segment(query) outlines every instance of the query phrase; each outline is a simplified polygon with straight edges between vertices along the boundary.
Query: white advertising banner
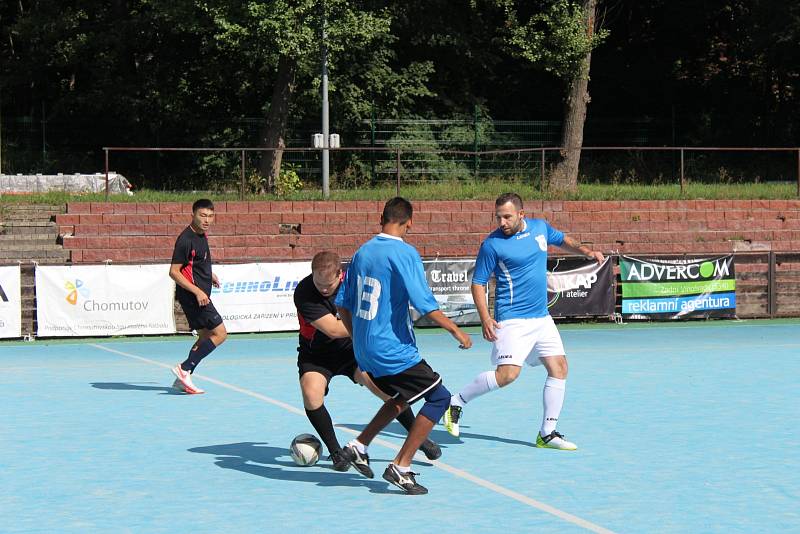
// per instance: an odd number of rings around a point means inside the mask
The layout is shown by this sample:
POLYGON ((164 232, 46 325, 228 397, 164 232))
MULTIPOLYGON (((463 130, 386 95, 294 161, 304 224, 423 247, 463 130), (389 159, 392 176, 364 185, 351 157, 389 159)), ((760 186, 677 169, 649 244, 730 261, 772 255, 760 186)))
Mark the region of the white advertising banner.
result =
POLYGON ((173 311, 174 283, 169 276, 169 265, 102 265, 98 266, 37 266, 35 274, 37 301, 37 335, 57 337, 74 336, 104 336, 172 333, 176 331, 173 311))
POLYGON ((259 332, 297 330, 299 326, 293 299, 295 288, 300 281, 311 273, 311 262, 292 262, 290 263, 258 263, 238 265, 214 265, 213 270, 220 282, 220 287, 212 289, 211 300, 222 317, 228 332, 259 332))
POLYGON ((21 283, 20 266, 0 266, 0 338, 10 338, 21 337, 21 283))

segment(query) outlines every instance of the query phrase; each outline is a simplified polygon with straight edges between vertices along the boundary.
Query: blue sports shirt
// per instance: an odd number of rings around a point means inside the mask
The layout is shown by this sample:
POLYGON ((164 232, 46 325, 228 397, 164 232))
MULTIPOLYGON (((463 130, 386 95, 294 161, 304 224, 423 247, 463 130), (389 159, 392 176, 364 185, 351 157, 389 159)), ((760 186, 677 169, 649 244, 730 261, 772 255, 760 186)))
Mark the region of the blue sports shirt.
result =
POLYGON ((485 286, 493 272, 496 278, 495 305, 495 320, 499 322, 510 319, 543 317, 548 315, 546 278, 547 274, 547 253, 548 245, 561 246, 565 234, 553 228, 543 219, 526 219, 522 229, 514 235, 506 236, 499 227, 487 237, 480 247, 472 280, 473 284, 485 286))
POLYGON ((353 343, 356 360, 360 368, 376 377, 398 374, 420 362, 421 358, 417 349, 409 309, 409 302, 422 316, 440 308, 428 285, 421 259, 416 249, 399 238, 381 233, 362 245, 354 256, 338 292, 335 304, 350 311, 352 315, 353 343))

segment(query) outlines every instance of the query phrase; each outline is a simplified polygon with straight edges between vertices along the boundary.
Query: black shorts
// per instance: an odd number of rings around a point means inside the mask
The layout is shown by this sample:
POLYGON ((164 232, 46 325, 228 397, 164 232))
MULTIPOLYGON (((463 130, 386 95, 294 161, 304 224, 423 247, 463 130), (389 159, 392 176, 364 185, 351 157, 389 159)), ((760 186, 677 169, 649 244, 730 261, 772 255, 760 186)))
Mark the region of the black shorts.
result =
POLYGON ((196 300, 184 299, 178 299, 186 317, 190 328, 194 330, 212 330, 224 322, 211 301, 205 306, 199 306, 196 300))
POLYGON ((380 377, 374 377, 370 375, 373 381, 378 387, 382 391, 393 398, 401 400, 408 404, 412 404, 418 400, 441 383, 441 378, 423 359, 421 362, 396 375, 388 375, 380 377))
MULTIPOLYGON (((306 353, 300 352, 298 358, 298 370, 300 378, 307 372, 317 372, 321 374, 325 377, 328 385, 334 376, 344 376, 350 379, 353 383, 357 383, 354 377, 356 371, 358 367, 352 349, 344 351, 331 353, 323 355, 310 355, 306 353)), ((328 386, 326 385, 325 395, 328 395, 328 386)))

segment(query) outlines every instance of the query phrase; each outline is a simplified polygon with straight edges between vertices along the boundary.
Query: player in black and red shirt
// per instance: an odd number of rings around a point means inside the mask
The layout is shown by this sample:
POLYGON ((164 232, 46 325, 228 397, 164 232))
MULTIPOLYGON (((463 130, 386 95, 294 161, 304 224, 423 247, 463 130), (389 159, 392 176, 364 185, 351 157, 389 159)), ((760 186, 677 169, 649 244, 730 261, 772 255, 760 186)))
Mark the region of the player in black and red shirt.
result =
POLYGON ((193 384, 191 375, 200 361, 226 340, 227 332, 222 319, 210 299, 212 285, 219 288, 219 281, 212 271, 212 261, 206 232, 214 220, 214 206, 210 199, 199 199, 192 206, 193 219, 191 223, 177 238, 171 262, 169 274, 176 283, 176 296, 187 318, 190 328, 197 331, 198 338, 185 361, 175 366, 172 371, 177 377, 172 386, 191 394, 205 393, 193 384))
MULTIPOLYGON (((354 382, 365 386, 383 401, 389 397, 377 388, 366 373, 361 371, 356 364, 352 343, 348 333, 338 316, 334 302, 342 277, 341 260, 336 253, 325 251, 315 255, 312 261, 312 274, 301 280, 295 289, 294 300, 300 325, 298 354, 298 367, 305 411, 309 420, 328 449, 335 471, 348 471, 350 463, 341 457, 341 447, 336 437, 331 417, 324 404, 324 399, 331 379, 338 375, 345 376, 354 382)), ((441 456, 441 449, 434 441, 426 440, 419 449, 432 461, 441 456)), ((414 415, 410 408, 398 415, 397 419, 408 431, 414 423, 414 415)))

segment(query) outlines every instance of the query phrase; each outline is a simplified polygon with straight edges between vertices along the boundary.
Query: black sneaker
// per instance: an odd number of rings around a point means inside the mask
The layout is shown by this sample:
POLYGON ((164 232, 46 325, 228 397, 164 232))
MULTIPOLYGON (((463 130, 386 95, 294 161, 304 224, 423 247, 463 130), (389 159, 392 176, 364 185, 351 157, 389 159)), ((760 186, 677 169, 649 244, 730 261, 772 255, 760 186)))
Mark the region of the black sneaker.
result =
POLYGON ((330 454, 329 459, 333 464, 332 468, 337 471, 344 472, 348 471, 350 467, 350 462, 346 459, 345 459, 341 453, 341 449, 330 454))
POLYGON ((427 438, 421 445, 419 450, 430 460, 436 460, 442 456, 442 451, 438 444, 431 440, 427 438))
POLYGON ((383 478, 387 481, 403 490, 407 493, 413 495, 417 495, 428 494, 428 489, 421 485, 416 482, 415 477, 418 473, 409 472, 405 473, 401 473, 396 467, 395 465, 390 463, 387 467, 383 474, 383 478))
POLYGON ((360 472, 364 476, 368 478, 374 478, 374 474, 369 465, 369 458, 368 454, 361 454, 354 446, 347 444, 340 452, 341 456, 360 472))

